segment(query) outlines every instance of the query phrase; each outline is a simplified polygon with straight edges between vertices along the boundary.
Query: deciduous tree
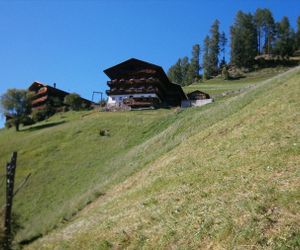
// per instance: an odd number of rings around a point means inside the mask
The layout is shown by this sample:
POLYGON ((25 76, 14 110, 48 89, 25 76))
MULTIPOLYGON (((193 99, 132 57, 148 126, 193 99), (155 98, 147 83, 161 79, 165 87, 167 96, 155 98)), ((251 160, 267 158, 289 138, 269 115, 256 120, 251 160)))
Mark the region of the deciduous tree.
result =
POLYGON ((16 131, 19 131, 19 127, 28 116, 30 114, 31 110, 31 93, 25 90, 21 89, 8 89, 6 93, 2 95, 0 99, 1 105, 1 110, 4 116, 11 117, 12 122, 16 129, 16 131))

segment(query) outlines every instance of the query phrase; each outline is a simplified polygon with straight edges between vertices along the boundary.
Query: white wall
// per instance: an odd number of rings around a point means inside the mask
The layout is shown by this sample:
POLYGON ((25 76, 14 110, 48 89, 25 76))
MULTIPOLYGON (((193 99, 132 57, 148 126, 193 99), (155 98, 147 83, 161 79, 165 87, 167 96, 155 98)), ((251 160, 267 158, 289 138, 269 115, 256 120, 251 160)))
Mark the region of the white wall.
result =
POLYGON ((139 94, 134 94, 118 95, 112 95, 108 96, 108 100, 107 104, 111 106, 116 105, 120 104, 118 103, 123 103, 123 100, 127 98, 136 97, 151 97, 158 98, 158 96, 154 93, 147 93, 145 94, 141 93, 139 94))
POLYGON ((208 104, 209 103, 213 102, 213 99, 204 99, 202 100, 185 100, 181 102, 181 107, 183 108, 192 107, 196 107, 208 104))

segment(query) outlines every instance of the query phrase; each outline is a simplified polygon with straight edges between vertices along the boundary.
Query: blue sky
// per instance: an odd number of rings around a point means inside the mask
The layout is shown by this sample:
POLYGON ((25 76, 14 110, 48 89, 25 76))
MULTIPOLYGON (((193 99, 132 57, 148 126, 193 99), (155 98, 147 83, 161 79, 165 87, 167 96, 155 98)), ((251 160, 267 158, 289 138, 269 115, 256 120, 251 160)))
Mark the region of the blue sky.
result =
MULTIPOLYGON (((34 80, 50 84, 57 83, 57 87, 72 92, 76 92, 86 98, 90 99, 93 91, 103 91, 107 88, 106 84, 107 78, 103 73, 104 69, 129 58, 133 57, 159 64, 166 70, 180 57, 190 55, 192 45, 196 43, 203 44, 203 40, 213 21, 217 18, 221 23, 221 29, 228 33, 237 11, 254 12, 257 7, 271 9, 276 20, 280 20, 285 15, 289 17, 291 24, 295 27, 297 17, 300 13, 300 5, 298 0, 212 0, 208 1, 176 0, 111 0, 77 1, 73 0, 51 1, 40 0, 36 1, 5 1, 0 1, 0 96, 9 88, 27 88, 34 80)), ((0 119, 0 127, 3 126, 3 119, 0 119)))

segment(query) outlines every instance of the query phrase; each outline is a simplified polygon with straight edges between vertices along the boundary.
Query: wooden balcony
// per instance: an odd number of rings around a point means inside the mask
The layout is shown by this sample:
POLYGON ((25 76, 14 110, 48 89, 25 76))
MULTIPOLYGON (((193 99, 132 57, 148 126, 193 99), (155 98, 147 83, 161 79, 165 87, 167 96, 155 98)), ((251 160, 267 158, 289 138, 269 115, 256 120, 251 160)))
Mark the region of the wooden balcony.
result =
POLYGON ((48 96, 43 96, 39 98, 34 100, 30 103, 32 103, 32 106, 36 106, 35 105, 43 102, 47 100, 48 98, 48 96))
POLYGON ((116 79, 109 81, 107 81, 107 84, 109 87, 131 85, 135 86, 139 85, 148 84, 146 85, 151 84, 160 83, 160 80, 157 78, 149 77, 151 78, 142 78, 134 79, 136 78, 126 79, 116 79))
POLYGON ((106 90, 106 94, 109 95, 118 95, 135 94, 144 94, 142 93, 148 94, 157 93, 160 91, 156 88, 137 88, 119 89, 113 88, 109 90, 106 90))
POLYGON ((144 107, 156 107, 160 102, 161 101, 157 98, 149 97, 147 98, 132 98, 124 99, 123 102, 124 104, 133 108, 144 107))

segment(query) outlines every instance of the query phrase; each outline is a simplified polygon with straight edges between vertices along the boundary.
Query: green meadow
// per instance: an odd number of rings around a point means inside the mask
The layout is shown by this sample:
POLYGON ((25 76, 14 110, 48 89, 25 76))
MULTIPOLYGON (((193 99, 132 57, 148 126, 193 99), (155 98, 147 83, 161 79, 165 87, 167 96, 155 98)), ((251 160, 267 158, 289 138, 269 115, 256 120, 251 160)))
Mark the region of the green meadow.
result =
MULTIPOLYGON (((4 129, 0 131, 0 162, 3 174, 5 164, 14 150, 19 151, 16 181, 16 187, 31 172, 31 177, 15 198, 13 211, 18 229, 15 236, 15 244, 20 243, 30 249, 138 249, 142 248, 161 249, 177 248, 246 249, 279 249, 300 247, 300 156, 300 68, 295 68, 282 74, 283 69, 254 72, 239 80, 227 81, 216 79, 201 83, 197 83, 184 88, 186 92, 200 89, 212 95, 245 88, 245 92, 216 99, 214 103, 202 107, 185 109, 180 108, 129 112, 105 112, 93 111, 60 113, 43 122, 27 127, 23 127, 20 132, 4 129), (100 130, 109 130, 109 135, 100 137, 100 130)), ((4 184, 0 194, 4 205, 4 184)))

